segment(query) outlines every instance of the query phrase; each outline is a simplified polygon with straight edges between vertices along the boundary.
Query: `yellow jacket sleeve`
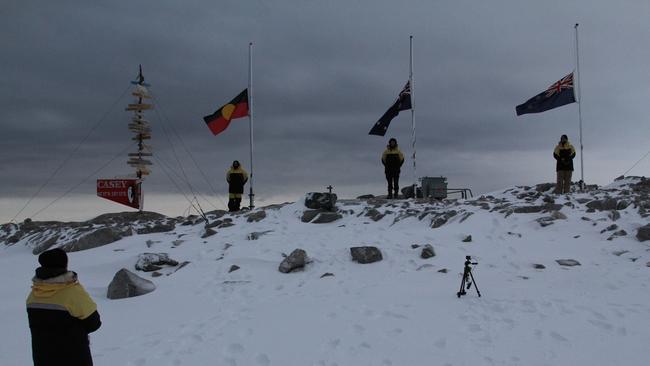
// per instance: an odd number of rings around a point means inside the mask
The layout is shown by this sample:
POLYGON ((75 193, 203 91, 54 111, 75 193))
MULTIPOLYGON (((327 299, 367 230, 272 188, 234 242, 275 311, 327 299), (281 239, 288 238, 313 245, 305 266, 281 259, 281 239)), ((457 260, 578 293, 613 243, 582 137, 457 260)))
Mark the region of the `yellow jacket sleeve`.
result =
POLYGON ((70 293, 66 298, 66 304, 64 305, 68 310, 71 315, 82 320, 88 318, 91 314, 97 310, 97 305, 86 291, 81 284, 77 284, 69 289, 70 293))

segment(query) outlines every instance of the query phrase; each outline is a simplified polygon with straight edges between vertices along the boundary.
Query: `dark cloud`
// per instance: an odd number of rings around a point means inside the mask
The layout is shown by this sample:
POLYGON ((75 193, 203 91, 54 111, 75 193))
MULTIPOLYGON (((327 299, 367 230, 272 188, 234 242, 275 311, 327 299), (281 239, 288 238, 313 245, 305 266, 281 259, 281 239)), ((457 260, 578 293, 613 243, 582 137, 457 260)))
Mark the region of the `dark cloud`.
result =
MULTIPOLYGON (((235 157, 248 166, 248 121, 238 120, 223 134, 213 138, 201 119, 248 86, 248 42, 254 41, 255 175, 259 199, 289 198, 333 183, 342 194, 383 193, 384 182, 378 158, 387 140, 366 133, 394 99, 408 78, 408 35, 415 35, 415 95, 419 175, 447 175, 452 186, 472 187, 478 193, 513 185, 554 179, 550 152, 559 135, 566 133, 578 144, 577 104, 541 114, 516 118, 513 108, 576 68, 573 23, 580 22, 585 164, 588 181, 603 184, 623 172, 645 153, 648 130, 644 108, 650 87, 650 76, 647 72, 650 2, 630 1, 623 5, 602 1, 548 1, 541 3, 514 1, 473 2, 389 1, 191 1, 31 2, 7 1, 0 13, 0 46, 4 50, 0 62, 0 122, 4 128, 0 145, 0 199, 29 197, 98 123, 83 145, 41 195, 48 199, 90 176, 74 193, 92 193, 94 177, 89 174, 120 152, 129 142, 128 113, 122 110, 130 98, 127 88, 141 62, 159 108, 149 114, 153 125, 155 155, 161 160, 146 183, 149 191, 178 200, 177 188, 165 174, 166 170, 186 193, 189 189, 175 156, 180 160, 193 189, 206 194, 224 191, 223 172, 235 157), (207 183, 193 161, 203 168, 207 183)), ((407 156, 411 154, 410 113, 404 112, 392 123, 388 135, 397 137, 407 156)), ((97 175, 110 177, 130 172, 122 156, 97 175)), ((403 182, 412 181, 411 162, 403 173, 403 182)), ((633 173, 647 175, 648 165, 640 164, 633 173)), ((17 211, 19 207, 5 206, 4 211, 17 211)))

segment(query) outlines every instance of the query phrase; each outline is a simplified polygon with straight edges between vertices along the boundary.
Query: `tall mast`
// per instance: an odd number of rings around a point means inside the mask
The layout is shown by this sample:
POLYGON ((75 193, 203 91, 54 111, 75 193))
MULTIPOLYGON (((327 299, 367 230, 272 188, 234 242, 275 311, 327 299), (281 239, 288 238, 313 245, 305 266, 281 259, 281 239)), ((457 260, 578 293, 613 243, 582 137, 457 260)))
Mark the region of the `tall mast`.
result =
POLYGON ((254 204, 254 172, 253 147, 254 149, 253 128, 253 71, 252 64, 253 44, 251 41, 249 44, 249 76, 248 91, 249 125, 250 151, 250 172, 249 187, 250 191, 249 196, 249 207, 251 210, 255 207, 254 204))
POLYGON ((152 98, 147 88, 149 85, 145 81, 142 71, 142 66, 140 65, 137 80, 130 82, 136 86, 132 94, 136 99, 135 103, 129 104, 126 109, 128 111, 133 111, 134 115, 128 126, 130 131, 136 134, 131 140, 137 141, 138 147, 137 152, 128 154, 129 158, 127 164, 136 169, 136 175, 138 179, 140 211, 143 211, 143 197, 141 183, 145 176, 150 174, 148 166, 152 165, 152 161, 143 158, 152 156, 151 148, 144 143, 147 140, 151 139, 151 129, 148 122, 144 117, 144 110, 154 109, 152 104, 143 103, 143 100, 152 98))
POLYGON ((409 75, 411 106, 412 132, 412 146, 413 154, 412 152, 413 168, 413 177, 414 199, 418 198, 417 197, 417 186, 418 188, 417 180, 416 157, 416 140, 415 117, 414 87, 413 72, 413 37, 411 34, 410 39, 410 46, 409 48, 410 52, 409 75))
POLYGON ((581 89, 580 73, 579 64, 579 53, 578 32, 578 28, 579 24, 577 22, 574 27, 575 31, 576 58, 576 69, 577 89, 578 93, 577 97, 579 117, 579 122, 580 156, 581 174, 580 189, 583 190, 585 186, 584 173, 583 148, 582 116, 581 111, 582 98, 581 89))

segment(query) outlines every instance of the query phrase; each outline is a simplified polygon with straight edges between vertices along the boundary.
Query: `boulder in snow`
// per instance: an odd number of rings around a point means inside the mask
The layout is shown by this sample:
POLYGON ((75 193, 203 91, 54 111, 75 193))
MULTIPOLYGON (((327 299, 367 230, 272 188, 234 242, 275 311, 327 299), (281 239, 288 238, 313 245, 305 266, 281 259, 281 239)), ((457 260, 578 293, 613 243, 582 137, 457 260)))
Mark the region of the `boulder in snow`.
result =
POLYGON ((422 259, 426 259, 434 257, 436 256, 434 249, 431 244, 426 244, 422 249, 420 256, 422 259))
POLYGON ((151 281, 140 277, 124 268, 117 272, 108 287, 107 294, 107 298, 112 299, 119 299, 133 297, 143 295, 154 291, 156 287, 151 281))
POLYGON ((289 273, 296 270, 304 268, 307 261, 307 255, 305 251, 301 249, 296 249, 282 261, 278 269, 281 273, 289 273))
POLYGON ((366 264, 381 261, 383 258, 381 251, 377 248, 373 246, 365 246, 361 247, 354 247, 350 248, 351 255, 353 260, 359 263, 366 264))
POLYGON ((201 238, 206 238, 215 235, 217 233, 214 229, 210 228, 206 228, 201 238))
POLYGON ((638 240, 642 242, 645 241, 650 240, 650 224, 648 224, 644 226, 639 228, 636 236, 638 240))
POLYGON ((572 259, 560 259, 555 261, 562 266, 578 266, 582 265, 576 260, 572 259))
POLYGON ((171 259, 167 253, 143 253, 138 256, 138 259, 135 265, 135 269, 140 271, 149 272, 156 271, 162 269, 162 266, 177 266, 179 263, 175 260, 171 259))

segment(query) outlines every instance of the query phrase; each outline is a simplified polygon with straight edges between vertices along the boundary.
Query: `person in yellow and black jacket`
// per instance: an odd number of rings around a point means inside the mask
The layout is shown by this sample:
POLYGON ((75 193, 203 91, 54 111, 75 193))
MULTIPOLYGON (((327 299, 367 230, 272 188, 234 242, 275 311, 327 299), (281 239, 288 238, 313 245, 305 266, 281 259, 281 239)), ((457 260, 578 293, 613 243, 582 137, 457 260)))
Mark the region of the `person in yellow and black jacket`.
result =
POLYGON ((92 366, 93 362, 90 350, 88 334, 97 330, 101 325, 100 317, 95 303, 79 282, 76 273, 67 270, 68 259, 64 250, 54 249, 42 253, 38 259, 41 267, 37 268, 31 291, 26 301, 28 317, 32 338, 32 351, 34 366, 92 366))
POLYGON ((570 193, 572 173, 574 171, 573 160, 575 158, 576 154, 575 148, 569 143, 567 135, 562 135, 560 141, 556 147, 555 147, 553 155, 557 162, 556 164, 557 180, 556 187, 554 193, 558 194, 565 193, 570 193))
POLYGON ((226 180, 229 185, 229 196, 228 207, 230 212, 239 211, 242 198, 242 195, 244 191, 244 186, 248 180, 248 174, 241 166, 238 160, 234 160, 230 168, 227 172, 226 176, 226 180))
POLYGON ((385 151, 383 152, 381 160, 385 168, 385 174, 388 184, 388 198, 398 198, 399 186, 399 178, 401 167, 404 162, 404 157, 402 153, 399 149, 395 138, 391 138, 385 151))

